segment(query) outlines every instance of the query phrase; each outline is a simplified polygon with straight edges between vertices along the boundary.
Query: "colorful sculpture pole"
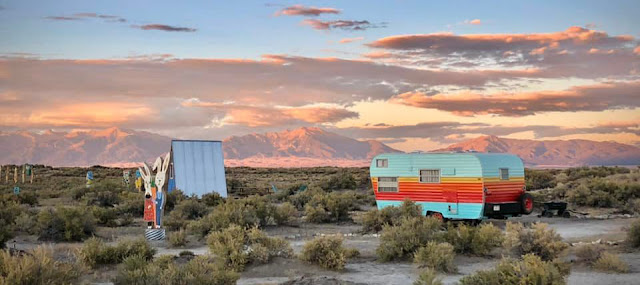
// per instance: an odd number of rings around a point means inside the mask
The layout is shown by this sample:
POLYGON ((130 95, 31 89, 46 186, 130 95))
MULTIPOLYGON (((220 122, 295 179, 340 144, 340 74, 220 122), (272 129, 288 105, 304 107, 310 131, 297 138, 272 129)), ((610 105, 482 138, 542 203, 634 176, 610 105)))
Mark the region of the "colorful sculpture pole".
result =
POLYGON ((26 169, 26 165, 23 165, 22 170, 22 182, 24 185, 25 181, 26 169))
POLYGON ((86 188, 90 188, 93 183, 94 176, 92 171, 88 171, 86 175, 86 188))
POLYGON ((123 181, 126 187, 129 188, 130 184, 130 170, 123 170, 123 181))
POLYGON ((5 183, 9 183, 9 176, 10 168, 11 167, 7 166, 5 172, 5 183))
POLYGON ((18 168, 17 165, 14 169, 14 183, 18 183, 18 168))
POLYGON ((145 236, 150 240, 157 240, 164 239, 164 229, 162 229, 162 221, 164 209, 166 202, 166 195, 165 182, 167 178, 167 173, 170 163, 170 152, 164 158, 158 157, 151 168, 147 163, 143 163, 143 167, 138 169, 141 177, 144 183, 145 190, 144 219, 148 224, 148 228, 145 232, 145 236), (153 171, 155 171, 155 175, 153 175, 153 171))
POLYGON ((137 169, 135 173, 135 178, 136 176, 135 182, 135 186, 139 193, 140 191, 141 193, 142 183, 143 183, 141 174, 140 169, 137 169))

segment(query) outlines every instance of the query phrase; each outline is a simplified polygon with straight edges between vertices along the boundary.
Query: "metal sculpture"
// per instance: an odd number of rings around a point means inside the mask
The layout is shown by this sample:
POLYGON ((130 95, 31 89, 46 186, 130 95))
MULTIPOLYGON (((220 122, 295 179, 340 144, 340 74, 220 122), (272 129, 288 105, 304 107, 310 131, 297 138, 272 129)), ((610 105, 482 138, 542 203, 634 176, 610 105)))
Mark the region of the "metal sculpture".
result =
POLYGON ((92 171, 88 171, 86 175, 86 188, 90 188, 93 183, 94 176, 92 171))
POLYGON ((130 184, 130 170, 123 170, 123 181, 126 187, 129 188, 130 184))
POLYGON ((137 169, 135 173, 135 186, 139 193, 140 192, 141 192, 142 187, 142 183, 143 183, 140 169, 137 169))

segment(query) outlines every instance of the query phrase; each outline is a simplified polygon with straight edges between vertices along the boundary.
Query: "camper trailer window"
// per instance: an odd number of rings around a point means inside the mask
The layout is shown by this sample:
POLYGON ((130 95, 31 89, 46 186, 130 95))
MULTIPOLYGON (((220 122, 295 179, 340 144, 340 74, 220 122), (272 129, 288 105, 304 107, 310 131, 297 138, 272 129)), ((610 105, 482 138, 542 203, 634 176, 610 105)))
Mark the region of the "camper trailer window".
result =
POLYGON ((378 192, 397 192, 398 190, 398 181, 397 177, 379 177, 378 180, 378 192))
POLYGON ((500 176, 501 180, 509 180, 509 169, 507 168, 500 168, 500 176))
POLYGON ((440 169, 422 169, 424 170, 420 170, 420 182, 423 183, 440 183, 440 169))
POLYGON ((388 160, 386 159, 377 159, 376 162, 376 166, 379 168, 387 168, 388 166, 388 160))

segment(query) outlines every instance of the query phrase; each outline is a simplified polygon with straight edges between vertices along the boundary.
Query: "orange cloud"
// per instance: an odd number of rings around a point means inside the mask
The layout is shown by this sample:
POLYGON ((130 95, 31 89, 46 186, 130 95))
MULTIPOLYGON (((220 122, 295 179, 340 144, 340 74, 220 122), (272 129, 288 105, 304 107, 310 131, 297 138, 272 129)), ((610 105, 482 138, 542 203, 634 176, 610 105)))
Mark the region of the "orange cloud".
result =
POLYGON ((450 112, 464 116, 492 114, 504 116, 517 116, 530 115, 542 112, 561 111, 567 112, 584 111, 599 111, 616 108, 631 108, 640 106, 640 93, 636 92, 640 89, 640 81, 621 83, 608 83, 604 84, 574 87, 564 91, 548 91, 517 93, 513 94, 505 93, 486 95, 468 92, 452 94, 438 94, 430 96, 420 92, 409 92, 397 95, 391 102, 423 108, 431 108, 450 112))
POLYGON ((365 38, 363 37, 356 37, 352 38, 344 38, 339 41, 339 43, 349 43, 362 40, 365 38))
POLYGON ((324 7, 320 8, 316 7, 308 7, 301 5, 292 5, 294 6, 287 7, 275 13, 276 16, 284 15, 291 16, 318 16, 322 14, 339 14, 342 12, 339 10, 334 8, 324 7))
POLYGON ((472 25, 481 25, 482 23, 480 19, 474 19, 472 20, 466 20, 465 23, 472 25))

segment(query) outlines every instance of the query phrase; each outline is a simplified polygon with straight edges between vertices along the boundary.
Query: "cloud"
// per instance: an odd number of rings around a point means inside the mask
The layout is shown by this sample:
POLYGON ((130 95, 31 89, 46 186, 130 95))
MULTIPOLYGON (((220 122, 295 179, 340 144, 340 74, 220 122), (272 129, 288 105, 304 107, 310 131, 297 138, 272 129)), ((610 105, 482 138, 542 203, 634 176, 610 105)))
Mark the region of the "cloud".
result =
POLYGON ((135 28, 143 30, 156 30, 170 32, 194 32, 198 30, 194 28, 193 28, 174 26, 167 25, 161 24, 149 24, 145 25, 132 25, 133 28, 135 28))
POLYGON ((198 107, 211 109, 224 112, 226 116, 222 123, 229 124, 237 124, 252 127, 277 126, 282 126, 293 125, 301 123, 334 123, 349 118, 357 118, 358 114, 337 106, 326 106, 310 105, 297 107, 283 106, 252 106, 237 104, 234 102, 213 102, 201 101, 196 98, 192 98, 183 101, 181 105, 187 107, 198 107))
POLYGON ((318 16, 322 14, 340 14, 341 12, 340 10, 333 8, 326 7, 322 8, 314 7, 309 7, 301 5, 294 5, 285 8, 275 13, 276 16, 284 15, 289 16, 318 16))
POLYGON ((386 27, 386 24, 383 23, 379 24, 373 24, 368 21, 364 20, 360 21, 348 20, 337 20, 325 21, 314 19, 306 19, 302 21, 302 25, 307 25, 317 30, 324 30, 339 29, 353 31, 359 31, 368 29, 373 28, 377 28, 386 27))
POLYGON ((407 35, 399 35, 382 38, 368 44, 368 46, 392 52, 395 57, 402 56, 416 63, 427 60, 441 60, 440 68, 447 68, 464 65, 469 68, 490 66, 507 69, 524 68, 538 68, 545 77, 566 77, 595 78, 615 76, 637 76, 640 72, 640 62, 632 49, 639 44, 633 36, 623 35, 614 36, 601 31, 597 31, 579 27, 571 27, 564 31, 549 33, 511 34, 480 34, 458 35, 450 33, 442 33, 407 35))
POLYGON ((108 22, 127 22, 126 19, 118 16, 101 14, 95 13, 86 12, 82 13, 77 13, 70 16, 49 16, 44 18, 49 20, 68 21, 76 21, 88 19, 92 18, 104 20, 108 22))
POLYGON ((351 43, 356 41, 360 41, 364 39, 364 37, 355 37, 353 38, 344 38, 339 41, 339 43, 345 44, 346 43, 351 43))
POLYGON ((464 23, 470 25, 481 25, 482 23, 483 22, 479 19, 475 19, 471 20, 465 20, 464 23))
POLYGON ((588 111, 599 111, 620 108, 631 108, 640 106, 640 81, 627 82, 605 83, 596 85, 578 86, 562 91, 546 91, 515 93, 504 93, 484 95, 478 93, 466 92, 454 94, 443 94, 429 95, 419 92, 410 92, 397 95, 392 101, 398 103, 423 108, 431 108, 446 111, 465 116, 492 114, 504 116, 518 116, 531 115, 543 112, 559 111, 563 112, 588 111))

